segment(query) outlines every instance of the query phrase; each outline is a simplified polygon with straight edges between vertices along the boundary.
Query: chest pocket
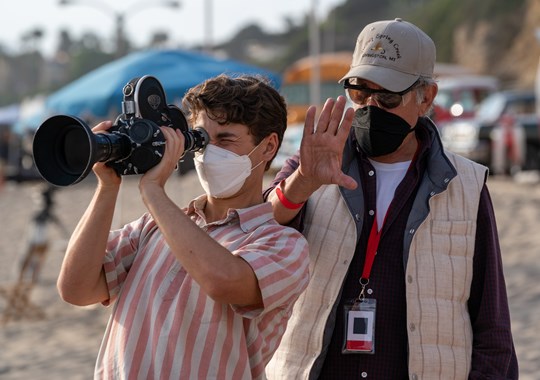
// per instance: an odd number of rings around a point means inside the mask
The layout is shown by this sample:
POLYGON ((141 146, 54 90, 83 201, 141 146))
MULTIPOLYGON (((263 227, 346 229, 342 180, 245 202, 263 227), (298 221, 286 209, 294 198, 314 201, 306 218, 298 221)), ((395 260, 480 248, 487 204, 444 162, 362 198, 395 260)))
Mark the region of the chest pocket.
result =
POLYGON ((175 260, 161 284, 158 293, 162 300, 168 302, 177 299, 177 309, 194 320, 200 321, 203 324, 225 321, 224 314, 228 313, 229 305, 217 305, 212 299, 203 294, 199 284, 193 280, 179 262, 175 260))
POLYGON ((171 267, 168 271, 165 277, 160 286, 158 293, 163 300, 171 300, 178 296, 181 290, 181 288, 187 274, 185 270, 177 260, 175 260, 171 267))
POLYGON ((442 221, 434 220, 432 223, 432 250, 441 254, 452 256, 472 257, 474 245, 469 244, 474 240, 475 226, 475 222, 471 221, 442 221))

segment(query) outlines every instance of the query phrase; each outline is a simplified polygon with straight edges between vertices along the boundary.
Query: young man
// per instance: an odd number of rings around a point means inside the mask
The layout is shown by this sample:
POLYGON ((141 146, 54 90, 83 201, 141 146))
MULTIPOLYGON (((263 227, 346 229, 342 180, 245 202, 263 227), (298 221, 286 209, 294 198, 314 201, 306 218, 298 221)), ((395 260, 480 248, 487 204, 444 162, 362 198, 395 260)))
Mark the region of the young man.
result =
POLYGON ((327 101, 315 129, 314 108, 308 111, 299 157, 289 160, 275 179, 276 190, 270 194, 278 221, 285 223, 302 216, 305 234, 310 245, 311 282, 295 306, 289 325, 278 350, 267 367, 270 379, 517 379, 518 369, 513 344, 503 270, 494 212, 486 183, 487 168, 444 150, 435 125, 426 117, 438 89, 432 75, 436 56, 434 42, 417 27, 400 19, 367 24, 358 37, 350 70, 341 80, 354 107, 344 112, 345 97, 327 101))
MULTIPOLYGON (((281 226, 273 219, 271 203, 263 203, 262 192, 263 175, 280 146, 286 126, 286 108, 283 98, 267 83, 259 78, 218 76, 195 87, 186 94, 183 103, 193 125, 204 128, 210 136, 210 145, 195 157, 196 170, 206 194, 192 201, 187 208, 181 209, 167 197, 164 186, 184 152, 183 133, 162 127, 167 142, 165 153, 160 163, 142 176, 139 184, 140 194, 149 212, 119 230, 109 232, 121 179, 107 166, 98 162, 93 168, 99 180, 94 197, 71 238, 58 281, 59 292, 64 300, 77 305, 100 303, 114 305, 96 364, 95 377, 102 379, 134 378, 187 379, 217 378, 230 379, 264 379, 264 369, 279 343, 293 304, 308 282, 307 241, 295 230, 281 226)), ((98 124, 94 131, 107 130, 111 122, 98 124)))

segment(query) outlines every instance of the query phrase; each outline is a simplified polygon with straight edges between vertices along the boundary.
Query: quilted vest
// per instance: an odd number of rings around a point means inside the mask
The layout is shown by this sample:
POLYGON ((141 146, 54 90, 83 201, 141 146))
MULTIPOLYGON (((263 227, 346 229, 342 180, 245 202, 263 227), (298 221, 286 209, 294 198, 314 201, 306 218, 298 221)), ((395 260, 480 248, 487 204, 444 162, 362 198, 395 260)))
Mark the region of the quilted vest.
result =
MULTIPOLYGON (((407 321, 409 345, 409 374, 411 379, 436 379, 440 378, 467 379, 471 364, 472 332, 467 306, 472 275, 472 264, 474 251, 477 213, 480 193, 486 179, 486 168, 447 151, 446 154, 455 169, 453 177, 441 177, 444 186, 433 192, 431 184, 421 183, 409 220, 409 228, 405 231, 404 256, 406 271, 407 321)), ((267 366, 268 379, 316 379, 322 363, 320 356, 331 339, 326 327, 334 325, 336 314, 335 306, 350 263, 354 254, 358 236, 361 229, 363 200, 358 190, 351 201, 351 193, 334 185, 322 187, 311 196, 307 205, 304 232, 310 247, 310 266, 311 280, 309 286, 296 303, 280 346, 267 366)))

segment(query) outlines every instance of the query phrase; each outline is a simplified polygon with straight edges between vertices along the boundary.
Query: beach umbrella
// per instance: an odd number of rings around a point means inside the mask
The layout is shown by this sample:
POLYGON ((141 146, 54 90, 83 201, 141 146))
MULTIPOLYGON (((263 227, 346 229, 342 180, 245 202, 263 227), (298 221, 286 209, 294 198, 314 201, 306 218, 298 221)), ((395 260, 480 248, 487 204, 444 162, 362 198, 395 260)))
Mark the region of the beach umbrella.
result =
POLYGON ((166 93, 168 103, 179 105, 180 100, 188 89, 211 77, 224 73, 232 75, 243 74, 262 74, 270 79, 275 88, 279 88, 281 81, 280 75, 253 65, 227 59, 221 59, 208 54, 184 50, 164 50, 160 49, 135 52, 122 58, 102 66, 76 80, 49 96, 45 103, 45 107, 47 115, 58 114, 67 114, 93 120, 106 118, 113 119, 122 112, 121 104, 123 98, 122 89, 131 79, 148 75, 156 77, 162 84, 166 93))

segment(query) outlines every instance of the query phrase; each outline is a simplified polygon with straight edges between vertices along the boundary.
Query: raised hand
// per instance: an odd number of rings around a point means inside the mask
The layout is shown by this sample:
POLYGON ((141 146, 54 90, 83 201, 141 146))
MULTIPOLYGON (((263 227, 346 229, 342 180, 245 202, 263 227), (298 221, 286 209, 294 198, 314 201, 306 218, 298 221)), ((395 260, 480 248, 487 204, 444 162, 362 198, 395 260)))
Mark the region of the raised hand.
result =
POLYGON ((346 101, 345 96, 340 96, 335 100, 330 98, 325 103, 316 124, 315 120, 316 108, 313 106, 308 109, 300 149, 300 163, 298 171, 303 182, 314 189, 326 184, 336 184, 352 190, 357 187, 356 181, 342 172, 341 168, 343 151, 354 117, 354 110, 350 108, 345 109, 346 101))

